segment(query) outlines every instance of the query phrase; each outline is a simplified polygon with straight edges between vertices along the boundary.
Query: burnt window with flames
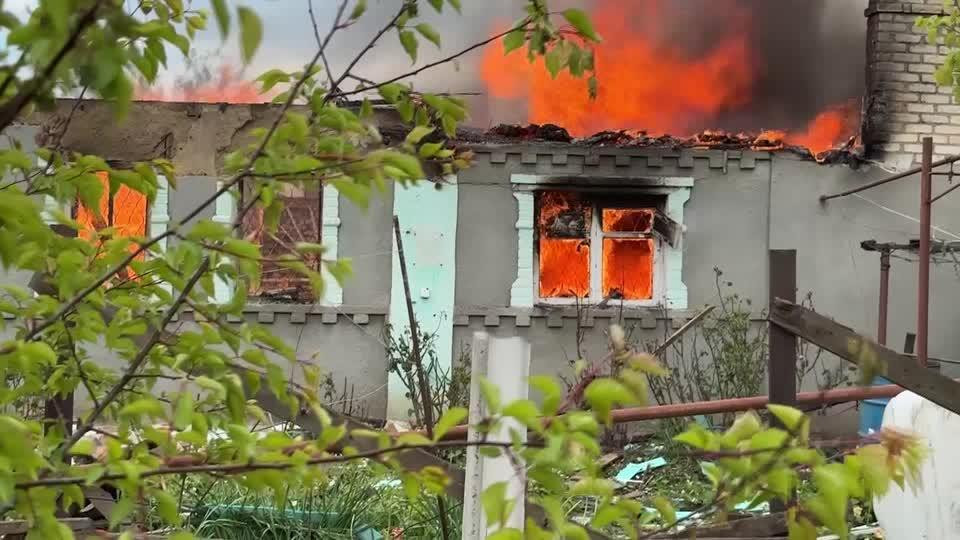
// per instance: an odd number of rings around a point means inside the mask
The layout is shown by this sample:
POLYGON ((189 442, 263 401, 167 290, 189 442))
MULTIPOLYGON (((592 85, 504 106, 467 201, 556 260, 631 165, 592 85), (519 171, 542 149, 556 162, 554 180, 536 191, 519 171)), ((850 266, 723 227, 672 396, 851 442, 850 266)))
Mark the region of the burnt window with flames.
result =
POLYGON ((538 248, 538 296, 543 301, 562 301, 578 298, 593 303, 617 301, 636 303, 651 303, 655 301, 657 267, 663 242, 671 239, 677 225, 663 214, 664 198, 656 195, 615 195, 585 191, 561 190, 537 191, 536 233, 538 248))
MULTIPOLYGON (((78 236, 91 241, 95 236, 95 232, 108 228, 113 228, 115 236, 122 237, 145 237, 147 232, 148 209, 147 196, 124 185, 120 185, 115 194, 110 193, 109 178, 107 172, 98 172, 97 175, 103 185, 103 193, 99 202, 99 216, 91 209, 78 202, 74 211, 75 218, 79 225, 78 236)), ((131 242, 130 250, 135 251, 138 247, 131 242)), ((143 258, 142 252, 138 257, 143 258)))
MULTIPOLYGON (((321 189, 317 182, 308 182, 303 187, 285 184, 282 192, 277 197, 283 201, 283 208, 275 231, 269 231, 264 225, 263 207, 256 207, 245 216, 243 225, 245 237, 260 245, 261 255, 264 259, 261 269, 261 281, 258 287, 251 288, 250 294, 266 301, 301 303, 313 303, 316 299, 308 279, 298 272, 284 267, 270 260, 294 252, 294 247, 298 242, 321 243, 322 228, 321 211, 322 206, 321 189)), ((310 255, 305 262, 313 269, 319 270, 321 263, 320 256, 310 255)))

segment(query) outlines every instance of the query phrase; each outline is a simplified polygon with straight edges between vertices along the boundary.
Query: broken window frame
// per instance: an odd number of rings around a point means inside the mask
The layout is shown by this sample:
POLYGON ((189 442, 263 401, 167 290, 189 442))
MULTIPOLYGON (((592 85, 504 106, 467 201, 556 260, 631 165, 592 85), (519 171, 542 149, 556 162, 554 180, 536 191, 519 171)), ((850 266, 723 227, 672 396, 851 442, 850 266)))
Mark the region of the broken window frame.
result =
MULTIPOLYGON (((293 221, 296 227, 296 216, 292 213, 291 206, 286 201, 301 199, 316 200, 315 239, 307 238, 295 239, 294 243, 299 241, 323 244, 325 235, 325 224, 327 205, 325 197, 328 187, 316 182, 305 181, 302 185, 287 184, 283 187, 299 190, 301 194, 276 194, 275 197, 285 200, 284 206, 277 229, 272 235, 280 234, 285 216, 293 221)), ((268 303, 282 298, 287 290, 271 290, 264 288, 263 279, 268 272, 279 272, 290 275, 291 284, 296 282, 297 296, 281 302, 302 305, 315 304, 323 299, 316 298, 308 280, 296 271, 282 268, 269 269, 265 268, 258 288, 251 286, 248 292, 249 296, 268 303)), ((289 253, 290 252, 282 249, 277 253, 263 250, 263 237, 268 234, 263 225, 263 206, 256 206, 245 216, 242 228, 245 236, 261 247, 263 258, 289 253), (248 229, 259 221, 259 228, 255 231, 248 229), (256 238, 252 237, 256 232, 256 238)), ((244 201, 253 195, 253 186, 243 182, 241 186, 240 206, 244 207, 244 201)), ((322 271, 323 264, 318 256, 313 270, 322 271)), ((274 236, 277 245, 282 245, 281 241, 274 236)), ((297 226, 297 232, 301 232, 297 226)))
POLYGON ((535 304, 547 306, 596 305, 602 304, 608 307, 649 308, 663 305, 667 294, 665 249, 669 246, 676 246, 679 237, 681 226, 666 215, 667 195, 662 189, 639 188, 613 189, 551 184, 534 187, 533 291, 535 304), (592 208, 588 236, 590 248, 589 261, 589 296, 584 298, 568 297, 540 297, 540 233, 539 229, 540 194, 552 191, 581 193, 592 208), (651 299, 610 299, 604 302, 603 287, 603 238, 649 238, 654 240, 652 266, 653 280, 651 299), (604 209, 651 209, 655 212, 652 230, 647 233, 602 230, 602 214, 604 209))

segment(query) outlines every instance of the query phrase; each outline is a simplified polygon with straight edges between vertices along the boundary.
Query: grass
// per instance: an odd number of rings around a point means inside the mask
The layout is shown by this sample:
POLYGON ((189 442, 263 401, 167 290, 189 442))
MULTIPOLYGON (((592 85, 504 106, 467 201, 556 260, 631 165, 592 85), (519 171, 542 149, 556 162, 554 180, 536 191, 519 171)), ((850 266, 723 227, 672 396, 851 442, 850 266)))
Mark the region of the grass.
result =
MULTIPOLYGON (((408 500, 394 476, 378 467, 361 464, 330 468, 328 482, 310 489, 292 490, 285 495, 286 502, 278 506, 272 493, 255 493, 229 480, 195 479, 183 488, 183 509, 189 514, 186 521, 190 530, 200 538, 225 538, 241 540, 333 540, 378 537, 374 535, 356 535, 366 528, 376 531, 383 538, 390 540, 392 531, 402 530, 404 540, 433 540, 441 537, 435 498, 425 496, 413 501, 408 500)), ((461 506, 460 501, 448 501, 448 522, 452 538, 460 538, 461 506)))

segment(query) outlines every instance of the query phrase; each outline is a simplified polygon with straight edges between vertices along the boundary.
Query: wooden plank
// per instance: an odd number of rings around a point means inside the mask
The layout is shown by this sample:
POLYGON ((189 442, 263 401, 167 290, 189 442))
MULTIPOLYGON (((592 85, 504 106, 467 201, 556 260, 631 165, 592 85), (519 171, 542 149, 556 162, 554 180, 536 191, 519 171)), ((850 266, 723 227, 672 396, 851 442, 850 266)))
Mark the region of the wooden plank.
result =
POLYGON ((775 326, 788 331, 858 366, 863 358, 875 358, 880 367, 880 375, 917 394, 922 396, 955 413, 960 414, 960 383, 938 373, 918 365, 914 359, 882 346, 844 326, 817 313, 791 302, 777 299, 771 309, 769 319, 775 326))
MULTIPOLYGON (((796 402, 797 382, 796 384, 797 340, 795 335, 779 327, 772 326, 769 331, 768 378, 768 392, 771 403, 794 406, 796 402)), ((792 302, 796 302, 796 250, 769 250, 769 288, 771 307, 778 298, 792 302)))

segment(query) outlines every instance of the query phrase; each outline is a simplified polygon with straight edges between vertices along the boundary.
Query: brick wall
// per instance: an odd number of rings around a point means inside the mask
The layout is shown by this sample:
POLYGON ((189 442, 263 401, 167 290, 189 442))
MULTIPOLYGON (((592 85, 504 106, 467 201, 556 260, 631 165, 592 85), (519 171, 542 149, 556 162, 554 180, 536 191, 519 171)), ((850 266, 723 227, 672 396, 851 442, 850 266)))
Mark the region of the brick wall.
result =
POLYGON ((934 79, 934 71, 942 63, 945 47, 928 43, 925 31, 915 28, 915 20, 918 16, 940 13, 944 0, 870 0, 866 13, 868 23, 867 64, 867 96, 863 130, 864 140, 872 155, 898 168, 907 168, 920 161, 921 137, 933 136, 936 156, 960 154, 960 105, 954 99, 950 88, 937 86, 934 79))

